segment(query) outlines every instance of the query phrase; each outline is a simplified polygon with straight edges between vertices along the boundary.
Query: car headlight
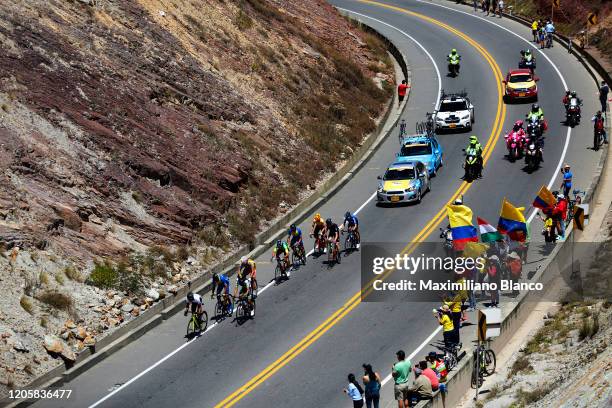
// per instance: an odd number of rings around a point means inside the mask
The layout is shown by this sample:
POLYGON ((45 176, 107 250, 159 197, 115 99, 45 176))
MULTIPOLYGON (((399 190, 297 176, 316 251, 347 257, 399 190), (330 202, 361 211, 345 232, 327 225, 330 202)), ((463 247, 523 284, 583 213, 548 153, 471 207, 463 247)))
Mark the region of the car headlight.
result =
POLYGON ((467 115, 466 113, 463 117, 462 115, 461 118, 462 120, 469 119, 470 115, 469 112, 467 115))
POLYGON ((387 192, 383 189, 383 187, 382 186, 378 186, 377 191, 379 193, 383 193, 383 194, 387 192))
POLYGON ((537 89, 537 85, 534 84, 534 85, 528 88, 528 90, 533 91, 537 89))
POLYGON ((436 123, 443 124, 445 123, 444 119, 436 119, 436 123))
POLYGON ((404 191, 406 192, 411 192, 415 191, 414 187, 410 186, 412 187, 409 187, 409 188, 404 191))

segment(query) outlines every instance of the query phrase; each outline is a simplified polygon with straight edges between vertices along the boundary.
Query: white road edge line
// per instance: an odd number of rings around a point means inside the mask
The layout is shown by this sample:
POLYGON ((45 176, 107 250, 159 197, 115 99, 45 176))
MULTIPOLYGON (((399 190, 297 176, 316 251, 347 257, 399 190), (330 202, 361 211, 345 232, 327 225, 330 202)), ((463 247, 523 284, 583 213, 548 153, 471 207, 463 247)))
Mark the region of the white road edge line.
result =
MULTIPOLYGON (((414 0, 418 2, 442 8, 470 16, 477 19, 484 21, 497 27, 515 36, 528 44, 529 46, 537 51, 547 60, 557 73, 563 85, 565 90, 568 90, 568 86, 564 77, 557 66, 542 49, 533 46, 529 40, 509 29, 499 24, 484 18, 462 10, 460 10, 444 5, 422 0, 414 0)), ((560 159, 551 179, 546 187, 550 190, 560 172, 560 171, 568 149, 571 136, 571 132, 572 128, 568 126, 567 130, 566 137, 562 153, 560 159)), ((534 208, 527 221, 529 225, 535 217, 539 209, 534 208)))
MULTIPOLYGON (((201 336, 182 345, 149 367, 144 370, 128 381, 123 384, 119 387, 89 406, 88 408, 95 408, 119 392, 124 389, 155 368, 203 336, 201 336)), ((341 10, 361 16, 372 20, 396 30, 410 39, 425 52, 432 62, 438 78, 438 89, 436 103, 436 107, 439 102, 440 95, 442 87, 441 77, 439 69, 434 59, 424 46, 411 36, 403 31, 387 23, 371 17, 345 9, 338 8, 341 10)), ((357 214, 377 196, 375 191, 363 204, 354 211, 354 214, 357 214)), ((275 283, 271 282, 260 290, 258 294, 262 293, 275 283)), ((216 321, 202 334, 205 334, 218 325, 216 321)), ((306 254, 309 256, 313 253, 313 249, 306 254)), ((439 330, 439 329, 432 334, 431 339, 439 330)))

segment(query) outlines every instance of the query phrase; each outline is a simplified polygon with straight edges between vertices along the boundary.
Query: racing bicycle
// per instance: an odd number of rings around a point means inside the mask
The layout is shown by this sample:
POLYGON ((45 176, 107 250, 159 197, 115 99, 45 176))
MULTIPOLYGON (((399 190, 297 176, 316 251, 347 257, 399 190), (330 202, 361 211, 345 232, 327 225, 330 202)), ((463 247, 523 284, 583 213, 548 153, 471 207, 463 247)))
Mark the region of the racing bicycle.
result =
POLYGON ((274 280, 276 284, 278 284, 284 279, 288 279, 289 277, 287 262, 285 260, 285 255, 281 255, 276 257, 277 261, 277 264, 275 268, 274 276, 274 280))
POLYGON ((472 370, 471 383, 472 388, 476 388, 482 385, 485 376, 490 376, 495 372, 496 366, 496 356, 493 350, 487 348, 481 343, 474 351, 474 361, 472 370))
POLYGON ((256 311, 256 304, 252 294, 249 294, 245 296, 239 296, 236 302, 236 321, 240 324, 249 319, 253 317, 251 313, 256 311), (248 301, 251 300, 251 302, 248 301))
POLYGON ((342 234, 347 234, 347 237, 345 238, 344 245, 344 249, 345 253, 348 253, 353 251, 357 249, 357 238, 355 232, 351 230, 347 231, 342 231, 342 234))
POLYGON ((208 323, 208 316, 206 311, 203 311, 200 319, 197 313, 192 312, 191 317, 188 323, 187 330, 187 339, 197 334, 205 331, 207 327, 208 323))
POLYGON ((328 261, 328 265, 331 265, 335 262, 339 264, 341 263, 340 254, 340 252, 335 243, 332 239, 328 239, 327 246, 328 261))
POLYGON ((574 199, 568 199, 567 215, 566 220, 566 225, 568 225, 572 222, 574 215, 575 207, 581 204, 584 196, 586 193, 585 191, 573 190, 574 199))
POLYGON ((230 294, 217 294, 217 301, 215 307, 215 319, 220 320, 229 317, 233 314, 234 309, 233 298, 230 294))
POLYGON ((294 267, 299 263, 303 263, 301 264, 306 265, 306 254, 303 242, 300 242, 300 243, 293 246, 292 249, 292 264, 294 267))

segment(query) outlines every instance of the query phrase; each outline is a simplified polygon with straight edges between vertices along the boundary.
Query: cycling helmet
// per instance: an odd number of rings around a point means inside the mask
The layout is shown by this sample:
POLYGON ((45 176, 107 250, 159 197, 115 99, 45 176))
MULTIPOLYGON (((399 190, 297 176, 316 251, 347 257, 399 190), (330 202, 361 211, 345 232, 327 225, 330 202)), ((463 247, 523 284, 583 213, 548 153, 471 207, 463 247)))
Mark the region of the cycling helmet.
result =
POLYGON ((564 163, 564 169, 570 169, 570 165, 566 163, 565 165, 564 163))
POLYGON ((525 55, 526 51, 525 50, 521 50, 520 53, 521 55, 525 55))
POLYGON ((276 247, 280 248, 281 246, 282 248, 282 242, 281 240, 277 240, 276 243, 276 247))
POLYGON ((296 231, 296 226, 295 224, 291 224, 290 229, 291 233, 292 232, 296 231))
POLYGON ((321 216, 320 213, 316 213, 314 217, 314 220, 318 222, 321 220, 321 216))
POLYGON ((351 214, 348 210, 345 214, 345 219, 349 219, 351 216, 351 214))
POLYGON ((572 92, 570 90, 566 90, 566 95, 569 96, 572 92))
POLYGON ((213 273, 212 280, 214 282, 219 282, 220 279, 218 274, 217 273, 213 273))
POLYGON ((193 292, 189 292, 187 295, 187 299, 189 302, 193 302, 194 298, 194 296, 193 292))
POLYGON ((563 199, 565 198, 564 194, 560 193, 559 195, 558 193, 557 199, 563 199))
POLYGON ((596 115, 597 117, 601 117, 602 113, 601 111, 597 111, 596 115))
POLYGON ((327 219, 326 220, 326 224, 329 228, 332 224, 332 220, 333 219, 329 218, 327 219))
POLYGON ((243 256, 242 258, 241 256, 240 263, 243 264, 247 263, 248 259, 248 258, 243 256))

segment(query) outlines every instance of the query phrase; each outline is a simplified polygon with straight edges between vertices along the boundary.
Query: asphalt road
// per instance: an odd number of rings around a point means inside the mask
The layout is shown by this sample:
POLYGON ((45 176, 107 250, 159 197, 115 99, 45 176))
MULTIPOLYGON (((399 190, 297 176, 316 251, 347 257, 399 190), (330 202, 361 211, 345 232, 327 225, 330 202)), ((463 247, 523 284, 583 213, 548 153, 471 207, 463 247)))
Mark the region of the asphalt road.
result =
MULTIPOLYGON (((186 345, 183 335, 187 320, 181 315, 175 316, 64 386, 74 390, 70 401, 39 401, 39 407, 84 407, 97 403, 102 407, 211 407, 223 401, 245 407, 294 406, 300 407, 347 406, 351 403, 342 392, 348 372, 361 373, 361 363, 370 362, 384 377, 388 374, 397 349, 405 349, 408 355, 422 344, 438 326, 431 315, 432 303, 380 304, 349 301, 360 289, 360 254, 352 254, 331 269, 322 260, 309 257, 307 265, 292 273, 290 280, 267 288, 257 300, 256 318, 239 326, 230 319, 215 326, 200 338, 186 345), (253 378, 257 378, 246 391, 225 399, 253 378)), ((467 90, 476 108, 476 121, 473 132, 485 143, 489 138, 494 145, 482 179, 469 186, 464 199, 476 214, 495 223, 503 196, 518 205, 529 206, 540 186, 549 184, 566 149, 566 160, 574 165, 575 184, 583 189, 587 187, 600 154, 584 147, 591 143, 591 128, 587 119, 573 130, 570 142, 565 146, 567 130, 561 123, 564 117, 560 101, 564 92, 563 84, 554 67, 538 53, 540 103, 549 122, 542 169, 527 175, 521 163, 511 163, 505 159, 504 134, 515 120, 524 117, 529 104, 500 105, 500 96, 494 71, 498 66, 502 74, 517 65, 519 50, 528 46, 520 38, 480 19, 426 2, 410 1, 385 2, 422 15, 408 14, 376 4, 345 0, 336 0, 333 4, 376 19, 361 18, 390 38, 408 58, 412 75, 412 95, 403 116, 409 124, 409 129, 430 110, 438 95, 438 80, 431 60, 411 39, 389 25, 405 31, 426 48, 440 68, 442 87, 447 91, 467 90), (461 75, 457 78, 447 78, 445 56, 451 48, 457 48, 462 56, 461 75), (503 120, 503 133, 496 132, 496 116, 503 120), (482 52, 488 52, 495 62, 487 62, 482 52), (443 22, 447 27, 437 25, 423 16, 443 22), (470 43, 453 30, 469 35, 470 43)), ((413 241, 459 189, 467 189, 461 179, 462 150, 470 134, 446 134, 438 137, 445 148, 445 165, 432 181, 432 192, 423 197, 423 204, 392 208, 377 207, 371 197, 377 185, 376 178, 393 159, 398 147, 397 137, 390 137, 347 185, 319 210, 325 216, 338 220, 345 211, 358 209, 363 241, 405 243, 413 241)), ((559 68, 568 85, 585 97, 584 117, 597 109, 594 82, 572 56, 558 46, 545 52, 559 68)), ((273 277, 269 254, 258 259, 258 280, 262 286, 273 277)), ((487 18, 529 39, 530 33, 525 27, 509 21, 487 18)), ((437 228, 432 228, 435 234, 421 238, 437 242, 437 228)), ((454 8, 454 2, 436 2, 454 8)), ((308 225, 301 225, 302 231, 308 231, 308 225)), ((427 354, 429 346, 417 355, 427 354)), ((383 395, 388 395, 389 383, 383 395)))

